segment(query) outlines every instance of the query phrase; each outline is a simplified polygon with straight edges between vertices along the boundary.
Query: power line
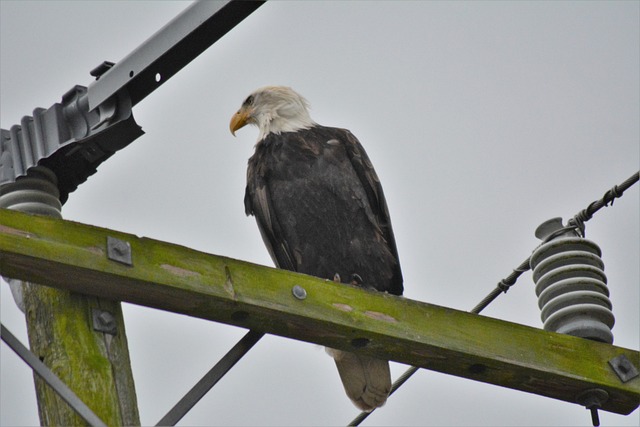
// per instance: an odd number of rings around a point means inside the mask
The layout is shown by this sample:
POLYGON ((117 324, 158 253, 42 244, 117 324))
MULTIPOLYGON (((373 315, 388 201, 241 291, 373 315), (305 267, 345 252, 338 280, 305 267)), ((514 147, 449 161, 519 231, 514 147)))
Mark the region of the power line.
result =
MULTIPOLYGON (((585 232, 585 227, 584 223, 592 218, 597 211, 606 206, 613 205, 614 200, 621 197, 627 189, 640 180, 640 170, 620 184, 616 185, 606 192, 602 198, 591 203, 584 209, 579 212, 571 219, 567 222, 567 226, 553 233, 545 239, 543 243, 548 241, 565 232, 571 230, 578 230, 584 238, 585 232)), ((497 286, 470 311, 471 313, 478 314, 496 299, 500 294, 505 293, 515 284, 517 280, 522 274, 530 269, 530 257, 529 257, 512 271, 510 275, 498 282, 497 286)), ((418 367, 412 366, 403 373, 392 385, 389 395, 390 396, 399 388, 414 374, 420 369, 418 367)), ((370 412, 362 412, 351 421, 347 426, 357 426, 371 414, 375 409, 370 412)))

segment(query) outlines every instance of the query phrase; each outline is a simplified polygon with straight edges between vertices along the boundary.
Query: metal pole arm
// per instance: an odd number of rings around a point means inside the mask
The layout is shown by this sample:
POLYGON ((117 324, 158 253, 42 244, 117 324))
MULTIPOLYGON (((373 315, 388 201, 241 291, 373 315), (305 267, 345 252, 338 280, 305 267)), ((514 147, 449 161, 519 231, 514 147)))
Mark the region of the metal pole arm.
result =
POLYGON ((95 109, 117 92, 126 87, 131 97, 132 105, 135 105, 174 75, 263 4, 265 1, 233 1, 198 1, 185 10, 101 76, 89 86, 89 106, 91 110, 95 109))
POLYGON ((13 183, 19 177, 26 176, 30 168, 40 165, 51 169, 57 176, 61 202, 64 203, 72 192, 91 175, 95 173, 98 166, 117 151, 125 147, 144 133, 133 118, 132 107, 156 89, 259 7, 265 1, 201 1, 193 4, 152 36, 118 63, 104 62, 89 73, 97 79, 87 87, 76 86, 63 95, 62 101, 47 109, 36 108, 31 116, 26 116, 9 130, 2 129, 0 136, 0 186, 13 183))

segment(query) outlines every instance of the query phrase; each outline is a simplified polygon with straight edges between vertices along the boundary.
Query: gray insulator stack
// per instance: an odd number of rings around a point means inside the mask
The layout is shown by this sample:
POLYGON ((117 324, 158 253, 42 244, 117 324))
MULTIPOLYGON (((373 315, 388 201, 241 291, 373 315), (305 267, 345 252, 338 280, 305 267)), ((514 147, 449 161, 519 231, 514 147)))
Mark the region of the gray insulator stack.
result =
MULTIPOLYGON (((604 265, 601 259, 601 249, 593 242, 581 237, 572 229, 568 229, 537 248, 533 253, 530 260, 538 302, 545 331, 546 330, 613 344, 613 335, 611 330, 615 322, 604 270, 604 265)), ((542 224, 536 231, 536 237, 543 240, 563 229, 562 218, 554 218, 542 224)))
MULTIPOLYGON (((15 210, 28 213, 48 216, 56 218, 62 218, 61 211, 61 203, 59 199, 60 194, 57 185, 56 175, 48 169, 40 166, 35 166, 28 170, 28 175, 19 177, 14 182, 0 186, 0 208, 15 210)), ((25 308, 23 294, 23 281, 3 276, 10 286, 15 301, 20 310, 25 314, 25 308)))

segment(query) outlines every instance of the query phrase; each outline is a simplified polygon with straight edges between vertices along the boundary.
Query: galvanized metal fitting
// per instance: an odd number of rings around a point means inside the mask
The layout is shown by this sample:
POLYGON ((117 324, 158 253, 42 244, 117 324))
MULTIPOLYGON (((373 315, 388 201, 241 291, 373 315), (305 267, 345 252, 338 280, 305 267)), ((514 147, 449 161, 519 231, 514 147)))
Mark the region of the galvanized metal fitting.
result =
POLYGON ((599 389, 589 389, 577 396, 576 401, 587 409, 591 411, 592 422, 593 426, 596 427, 600 425, 598 413, 598 409, 602 408, 603 404, 609 399, 609 394, 605 390, 599 389))
POLYGON ((94 308, 92 311, 93 322, 93 326, 94 330, 112 335, 116 335, 117 331, 117 324, 114 316, 110 312, 94 308))
POLYGON ((294 285, 292 289, 292 293, 294 297, 300 300, 304 300, 307 296, 307 294, 306 290, 302 287, 298 285, 294 285))
POLYGON ((623 383, 625 383, 636 377, 640 375, 638 368, 624 355, 619 355, 608 362, 614 371, 618 376, 623 383))
POLYGON ((122 263, 129 266, 132 266, 132 255, 131 246, 129 242, 109 236, 107 236, 107 257, 111 260, 122 263))

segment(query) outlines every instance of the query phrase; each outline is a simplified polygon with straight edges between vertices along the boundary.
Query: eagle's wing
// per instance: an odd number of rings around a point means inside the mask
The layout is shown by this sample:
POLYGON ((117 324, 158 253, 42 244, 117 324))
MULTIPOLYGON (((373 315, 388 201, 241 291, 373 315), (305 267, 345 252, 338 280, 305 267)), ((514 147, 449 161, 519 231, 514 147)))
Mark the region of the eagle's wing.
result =
POLYGON ((284 234, 273 210, 273 206, 269 192, 268 185, 260 177, 256 175, 256 171, 250 166, 248 170, 248 184, 246 189, 244 201, 246 214, 255 216, 262 238, 274 263, 279 268, 297 272, 297 267, 288 244, 283 238, 284 234))
POLYGON ((386 201, 380 181, 366 152, 356 137, 350 131, 343 129, 345 136, 345 141, 344 146, 353 167, 367 195, 368 201, 374 216, 373 220, 381 232, 388 245, 389 249, 396 261, 392 286, 389 292, 400 296, 403 291, 403 281, 394 234, 386 201))
MULTIPOLYGON (((370 208, 370 221, 385 242, 395 261, 390 286, 385 288, 389 292, 400 296, 403 291, 403 282, 396 245, 388 210, 382 187, 373 166, 360 142, 351 132, 345 129, 329 128, 324 128, 319 132, 329 132, 325 136, 333 138, 337 137, 345 152, 366 197, 366 201, 370 208)), ((263 168, 265 164, 264 153, 257 151, 254 158, 250 160, 247 172, 247 187, 245 195, 245 208, 247 215, 254 215, 266 246, 275 264, 280 268, 295 271, 299 271, 294 251, 296 248, 290 246, 285 237, 287 234, 279 222, 269 190, 268 175, 263 168)), ((302 149, 309 154, 319 154, 314 149, 305 147, 302 149)), ((303 140, 295 143, 304 144, 303 140)))

